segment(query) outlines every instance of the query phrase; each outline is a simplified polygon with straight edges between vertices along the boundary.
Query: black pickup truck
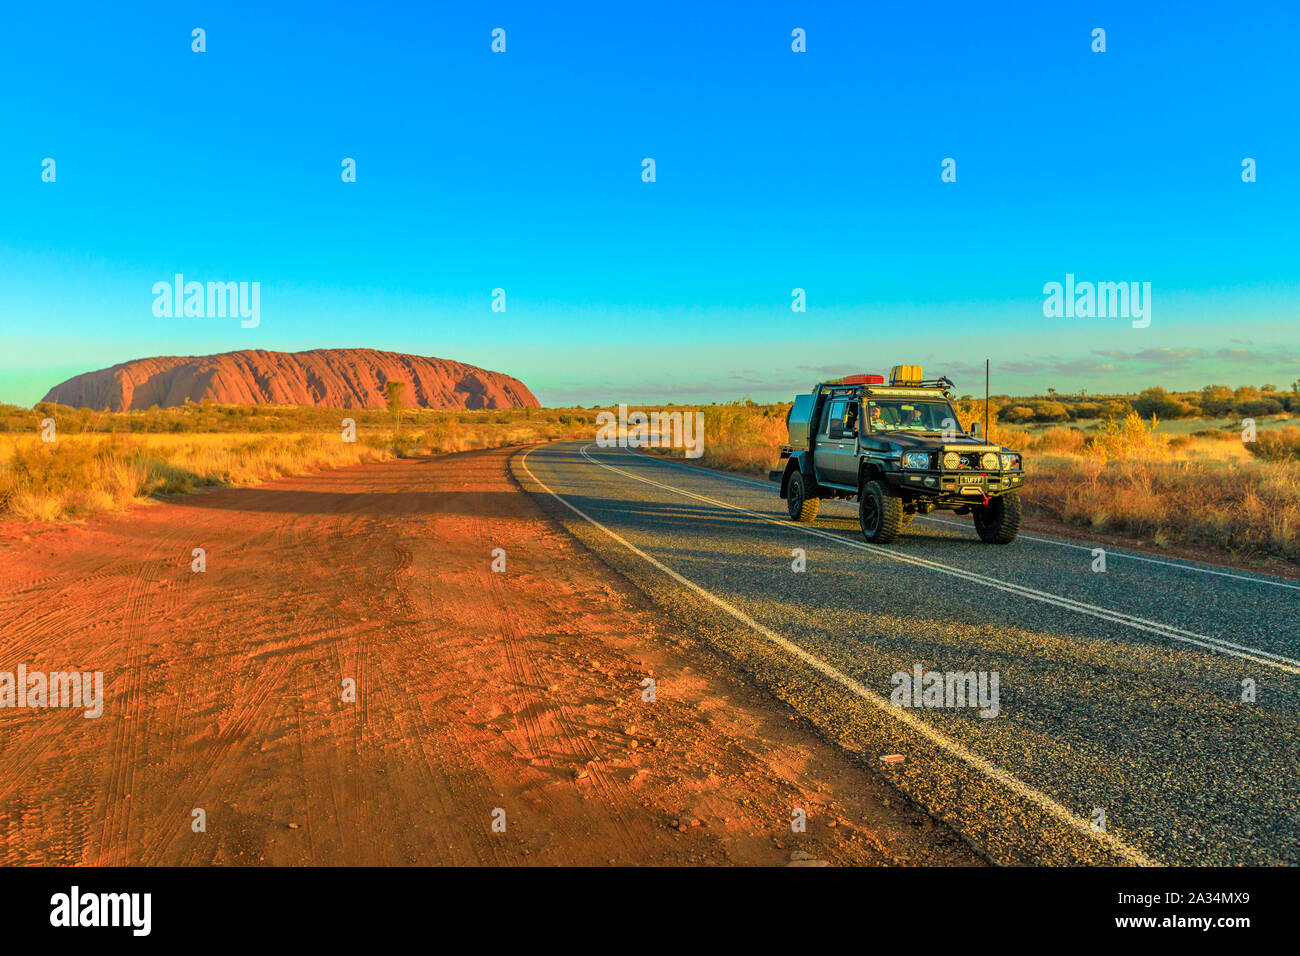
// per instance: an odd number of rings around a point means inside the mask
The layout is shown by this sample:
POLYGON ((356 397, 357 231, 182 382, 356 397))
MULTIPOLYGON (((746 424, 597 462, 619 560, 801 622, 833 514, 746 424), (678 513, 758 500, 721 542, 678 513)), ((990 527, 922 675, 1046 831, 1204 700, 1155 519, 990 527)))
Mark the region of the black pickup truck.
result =
POLYGON ((1017 536, 1022 515, 1018 491, 1025 480, 1020 453, 983 440, 978 422, 963 430, 951 402, 952 383, 946 378, 924 381, 918 366, 894 366, 887 385, 882 375, 860 375, 818 384, 811 393, 796 396, 788 418, 788 442, 782 449, 780 467, 769 473, 795 522, 811 522, 816 518, 822 498, 857 499, 862 534, 869 543, 889 544, 915 515, 941 510, 972 515, 979 537, 986 543, 1008 544, 1017 536))

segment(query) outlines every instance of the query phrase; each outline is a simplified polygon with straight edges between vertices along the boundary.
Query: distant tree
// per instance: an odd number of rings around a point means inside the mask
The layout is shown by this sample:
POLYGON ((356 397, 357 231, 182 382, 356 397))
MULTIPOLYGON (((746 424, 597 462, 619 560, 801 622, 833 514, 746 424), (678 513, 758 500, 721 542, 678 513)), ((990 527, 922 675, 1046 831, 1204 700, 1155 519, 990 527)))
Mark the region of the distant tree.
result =
POLYGON ((1282 403, 1276 398, 1270 395, 1259 395, 1254 388, 1249 391, 1257 393, 1252 397, 1248 396, 1239 398, 1233 405, 1232 410, 1234 414, 1240 417, 1258 417, 1281 413, 1283 409, 1282 403))
POLYGON ((1069 409, 1064 404, 1057 402, 1036 402, 1033 406, 1034 420, 1038 422, 1061 422, 1068 421, 1070 417, 1069 409))
POLYGON ((390 380, 385 383, 385 392, 389 411, 394 421, 399 423, 402 412, 406 405, 406 383, 390 380))
POLYGON ((1224 385, 1207 385, 1201 391, 1200 403, 1203 414, 1209 417, 1216 418, 1224 417, 1231 413, 1234 398, 1234 394, 1232 389, 1224 385))
POLYGON ((1015 423, 1022 423, 1034 420, 1034 408, 1021 405, 1004 406, 999 412, 998 418, 1000 422, 1015 423))
POLYGON ((1145 419, 1153 415, 1166 419, 1191 417, 1198 410, 1193 405, 1167 393, 1163 388, 1155 387, 1143 391, 1132 403, 1134 410, 1145 419))

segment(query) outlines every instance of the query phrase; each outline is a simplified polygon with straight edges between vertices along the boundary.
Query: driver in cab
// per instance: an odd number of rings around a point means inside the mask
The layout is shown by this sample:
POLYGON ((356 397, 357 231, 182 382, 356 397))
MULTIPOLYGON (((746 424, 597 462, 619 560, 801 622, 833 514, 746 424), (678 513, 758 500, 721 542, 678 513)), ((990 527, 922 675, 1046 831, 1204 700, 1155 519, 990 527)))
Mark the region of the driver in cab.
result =
POLYGON ((879 406, 873 403, 869 407, 870 421, 873 429, 878 428, 892 429, 897 427, 897 411, 892 408, 883 409, 879 406))

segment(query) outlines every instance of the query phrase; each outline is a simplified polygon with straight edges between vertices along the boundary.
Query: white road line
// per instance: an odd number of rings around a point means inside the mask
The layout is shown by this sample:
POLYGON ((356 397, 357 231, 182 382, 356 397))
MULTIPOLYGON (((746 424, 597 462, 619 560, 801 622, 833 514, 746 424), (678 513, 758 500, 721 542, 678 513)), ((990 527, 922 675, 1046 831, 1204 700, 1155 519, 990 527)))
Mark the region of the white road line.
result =
MULTIPOLYGON (((1255 584, 1300 591, 1300 585, 1272 579, 1202 567, 1178 561, 1157 559, 1106 547, 1107 556, 1170 567, 1179 570, 1223 577, 1255 584)), ((648 460, 698 473, 710 474, 720 478, 749 485, 758 488, 772 489, 775 484, 704 467, 687 465, 670 459, 647 455, 641 455, 648 460)), ((1059 539, 1033 535, 1021 531, 1018 537, 1059 547, 1091 551, 1097 545, 1081 545, 1059 539)), ((966 523, 925 515, 922 519, 956 527, 966 527, 966 523)))
MULTIPOLYGON (((973 767, 1074 830, 1098 841, 1127 862, 1142 866, 1159 865, 1157 861, 1105 831, 1095 830, 1090 821, 1080 817, 1052 798, 1022 781, 906 711, 892 706, 884 697, 756 621, 728 602, 684 577, 634 545, 559 495, 537 477, 528 466, 528 458, 534 449, 527 449, 520 461, 521 467, 539 487, 577 515, 659 571, 721 609, 780 648, 867 702, 884 714, 900 721, 932 743, 973 767)), ((601 464, 588 457, 584 446, 581 453, 596 464, 601 464)))
POLYGON ((587 453, 589 444, 580 449, 580 454, 595 465, 677 494, 739 513, 794 532, 826 538, 842 545, 972 582, 1018 596, 1048 604, 1219 653, 1247 660, 1300 676, 1300 661, 1260 649, 1201 634, 1029 587, 997 579, 862 541, 854 540, 834 533, 779 519, 637 475, 596 459, 587 453))
MULTIPOLYGON (((1103 547, 1108 557, 1119 557, 1135 561, 1244 581, 1251 583, 1299 591, 1300 585, 1241 574, 1200 567, 1179 562, 1152 558, 1124 552, 1099 545, 1082 545, 1020 532, 1019 537, 1056 546, 1091 552, 1095 547, 1103 547)), ((964 527, 965 523, 931 516, 923 516, 928 520, 949 526, 964 527)))

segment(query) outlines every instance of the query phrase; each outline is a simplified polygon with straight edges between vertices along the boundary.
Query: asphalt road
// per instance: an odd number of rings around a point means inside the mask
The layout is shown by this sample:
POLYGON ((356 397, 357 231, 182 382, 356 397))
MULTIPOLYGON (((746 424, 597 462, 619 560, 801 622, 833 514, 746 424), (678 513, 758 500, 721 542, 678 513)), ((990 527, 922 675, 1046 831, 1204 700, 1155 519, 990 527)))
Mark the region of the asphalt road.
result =
POLYGON ((678 622, 717 644, 820 731, 889 777, 900 790, 998 862, 1066 864, 1300 864, 1300 587, 1297 582, 1203 564, 1108 549, 1105 573, 1095 572, 1091 545, 1027 533, 1009 546, 983 545, 970 522, 949 514, 914 521, 894 545, 878 548, 861 539, 853 502, 823 502, 821 516, 812 526, 791 523, 773 485, 580 442, 537 447, 513 458, 515 475, 569 531, 642 588, 678 622), (895 674, 918 666, 925 672, 981 672, 999 677, 997 716, 981 717, 978 706, 901 707, 892 702, 895 674), (797 548, 804 554, 805 570, 795 571, 797 548))

